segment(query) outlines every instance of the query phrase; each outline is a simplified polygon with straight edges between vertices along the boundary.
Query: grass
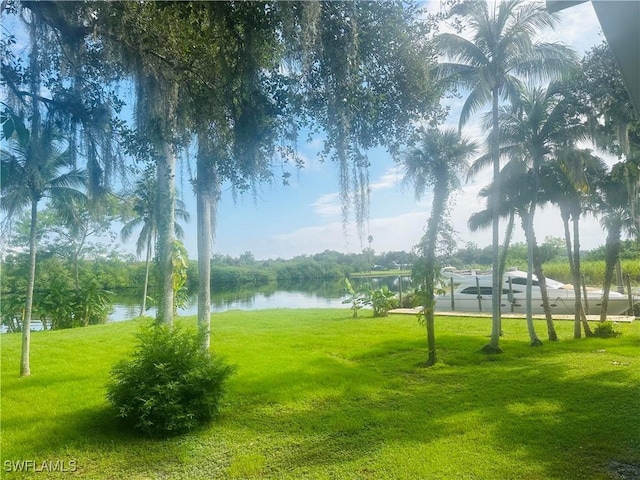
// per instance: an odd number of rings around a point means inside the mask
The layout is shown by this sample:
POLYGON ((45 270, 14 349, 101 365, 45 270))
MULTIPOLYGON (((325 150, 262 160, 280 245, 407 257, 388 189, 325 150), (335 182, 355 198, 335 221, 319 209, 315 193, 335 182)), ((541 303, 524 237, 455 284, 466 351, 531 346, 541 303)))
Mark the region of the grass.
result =
MULTIPOLYGON (((572 322, 556 322, 561 341, 534 348, 528 346, 524 321, 504 319, 503 355, 487 356, 477 352, 487 341, 490 319, 436 318, 439 365, 428 369, 419 366, 427 355, 423 329, 412 316, 351 319, 349 310, 276 310, 252 312, 230 312, 213 316, 215 350, 238 368, 230 381, 219 420, 207 428, 173 439, 147 440, 122 431, 105 402, 104 388, 111 366, 133 349, 141 320, 63 331, 32 333, 32 377, 18 379, 20 337, 16 334, 2 335, 2 465, 1 478, 174 479, 258 478, 297 479, 597 479, 630 478, 640 470, 640 321, 620 326, 621 338, 572 340, 572 322), (37 466, 69 472, 9 472, 12 462, 28 460, 37 466)), ((536 324, 540 335, 545 331, 542 321, 536 324)), ((195 324, 193 317, 180 322, 195 324)))
POLYGON ((353 272, 349 274, 349 278, 359 278, 380 277, 397 276, 401 276, 405 277, 407 276, 411 276, 411 270, 403 270, 393 269, 391 270, 374 270, 363 272, 353 272))

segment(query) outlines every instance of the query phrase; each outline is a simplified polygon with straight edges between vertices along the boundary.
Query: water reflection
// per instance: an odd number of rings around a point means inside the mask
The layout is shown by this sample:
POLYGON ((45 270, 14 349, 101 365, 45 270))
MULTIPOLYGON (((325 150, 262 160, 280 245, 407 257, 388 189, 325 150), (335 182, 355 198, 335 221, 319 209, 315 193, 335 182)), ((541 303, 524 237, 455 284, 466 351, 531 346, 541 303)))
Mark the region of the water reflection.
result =
MULTIPOLYGON (((296 281, 275 283, 211 292, 211 313, 224 312, 230 310, 254 310, 284 308, 300 309, 309 308, 349 308, 343 301, 348 298, 344 280, 332 280, 296 281)), ((122 321, 135 318, 140 315, 141 303, 140 294, 124 291, 116 294, 112 313, 108 317, 109 321, 122 321)), ((386 285, 391 291, 398 292, 401 288, 404 293, 410 288, 410 277, 403 277, 400 285, 399 277, 364 277, 351 279, 352 286, 357 289, 368 283, 376 289, 386 285)), ((183 309, 178 310, 178 315, 189 316, 197 314, 197 295, 192 295, 183 309)), ((42 330, 42 324, 35 319, 32 323, 32 330, 42 330)), ((151 307, 144 314, 154 318, 156 314, 156 307, 151 307)), ((4 333, 6 329, 3 325, 0 332, 4 333)))
MULTIPOLYGON (((259 286, 246 286, 242 288, 211 292, 211 309, 212 313, 222 312, 230 310, 255 310, 281 308, 350 308, 342 302, 348 298, 345 288, 344 280, 316 280, 312 281, 297 281, 273 283, 259 286)), ((140 301, 129 296, 124 303, 125 297, 116 298, 114 311, 110 317, 110 321, 120 321, 134 318, 139 315, 140 301)), ((374 288, 381 288, 384 284, 392 291, 399 291, 399 277, 374 277, 372 278, 356 278, 351 280, 354 288, 358 288, 367 283, 371 283, 374 288)), ((188 316, 197 314, 197 295, 192 295, 184 308, 178 310, 178 315, 188 316)), ((410 285, 409 277, 402 277, 402 290, 408 289, 410 285)), ((145 314, 154 317, 156 312, 155 308, 149 308, 145 314)))

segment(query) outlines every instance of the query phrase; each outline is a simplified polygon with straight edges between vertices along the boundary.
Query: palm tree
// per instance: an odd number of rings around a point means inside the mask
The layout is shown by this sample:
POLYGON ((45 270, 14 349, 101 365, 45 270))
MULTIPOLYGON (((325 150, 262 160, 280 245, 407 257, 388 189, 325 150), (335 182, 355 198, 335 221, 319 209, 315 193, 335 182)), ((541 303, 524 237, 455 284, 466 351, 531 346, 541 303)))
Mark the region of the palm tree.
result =
POLYGON ((20 376, 30 376, 30 334, 36 267, 38 206, 43 199, 48 199, 53 207, 62 212, 61 218, 66 219, 64 212, 69 212, 69 203, 83 199, 84 195, 80 190, 86 183, 86 173, 74 167, 67 150, 62 150, 64 143, 57 135, 52 124, 34 126, 33 116, 39 118, 35 113, 32 117, 32 128, 30 132, 23 126, 15 131, 15 135, 9 140, 9 150, 2 150, 0 177, 1 198, 0 203, 8 219, 26 207, 30 207, 29 270, 24 318, 22 330, 22 346, 20 376))
MULTIPOLYGON (((490 11, 487 2, 479 1, 464 2, 453 7, 451 14, 463 16, 464 24, 472 39, 467 39, 459 35, 446 33, 436 36, 438 50, 451 61, 439 64, 440 75, 451 80, 469 92, 460 115, 460 127, 466 124, 472 114, 485 104, 491 102, 491 132, 488 138, 494 182, 500 171, 499 104, 501 99, 516 100, 522 84, 517 75, 527 78, 549 78, 566 72, 578 62, 574 52, 561 44, 540 42, 534 42, 534 37, 541 28, 554 26, 556 18, 545 10, 543 5, 520 0, 509 0, 498 4, 490 11)), ((501 289, 501 279, 499 275, 499 201, 494 201, 492 219, 493 259, 493 291, 499 294, 492 297, 492 328, 490 344, 484 348, 489 352, 499 352, 501 289)), ((493 190, 496 199, 500 199, 499 186, 493 190)))
POLYGON ((572 274, 575 299, 574 338, 580 338, 582 334, 581 329, 581 323, 584 328, 586 337, 591 335, 591 330, 586 320, 582 303, 582 295, 580 287, 582 281, 581 275, 579 221, 583 212, 587 211, 595 193, 595 186, 600 183, 606 172, 606 165, 601 159, 593 155, 591 150, 568 148, 557 152, 559 156, 541 167, 541 201, 554 203, 559 207, 562 219, 570 268, 572 274))
POLYGON ((601 215, 601 223, 608 232, 605 245, 605 271, 600 322, 605 322, 606 318, 610 288, 613 280, 614 268, 619 258, 621 237, 623 231, 640 238, 640 232, 638 228, 638 209, 640 205, 640 199, 637 193, 640 182, 640 155, 636 154, 625 161, 618 163, 612 167, 611 171, 600 185, 600 194, 598 200, 599 211, 601 215))
POLYGON ((438 237, 441 232, 450 192, 460 186, 459 176, 467 165, 467 161, 477 150, 477 146, 474 142, 461 137, 459 133, 453 130, 440 131, 435 128, 420 132, 417 146, 410 149, 403 154, 402 161, 404 168, 404 182, 413 184, 417 200, 431 187, 433 188, 433 202, 425 236, 422 245, 425 262, 425 300, 424 311, 428 342, 428 358, 425 365, 430 366, 437 362, 434 326, 434 279, 436 275, 436 250, 438 237))
MULTIPOLYGON (((511 161, 502 170, 499 178, 501 182, 500 217, 509 217, 509 226, 502 252, 500 264, 500 276, 504 279, 505 266, 508 244, 513 226, 515 213, 520 217, 528 246, 532 247, 531 258, 529 262, 529 272, 533 272, 538 279, 547 325, 548 337, 550 341, 557 341, 557 335, 553 321, 546 289, 546 280, 544 275, 534 231, 528 227, 530 220, 529 212, 532 195, 532 172, 528 171, 524 163, 511 161)), ((488 205, 485 210, 474 213, 467 222, 472 230, 487 227, 491 224, 491 206, 493 183, 481 191, 479 195, 487 198, 488 205)), ((532 346, 540 345, 541 343, 535 332, 531 312, 531 301, 525 303, 527 311, 527 324, 532 346)), ((531 297, 532 291, 529 286, 526 295, 529 300, 531 297)), ((530 275, 527 284, 532 285, 530 275)))
MULTIPOLYGON (((132 205, 134 217, 121 228, 121 241, 126 242, 138 227, 140 231, 136 243, 136 252, 139 257, 143 251, 146 251, 144 288, 140 316, 146 311, 146 305, 150 264, 153 251, 153 245, 158 235, 158 223, 156 189, 156 182, 155 175, 147 172, 144 177, 137 181, 133 194, 132 205)), ((175 208, 175 216, 184 221, 189 221, 190 216, 181 200, 177 197, 175 208)), ((176 222, 174 226, 175 236, 180 239, 185 235, 181 226, 176 222)))
MULTIPOLYGON (((501 109, 499 117, 501 144, 500 152, 513 162, 521 162, 529 169, 526 175, 521 176, 521 180, 529 184, 528 188, 519 188, 520 199, 518 212, 523 222, 523 226, 527 240, 528 262, 528 270, 526 304, 526 314, 532 345, 541 343, 534 332, 531 309, 532 274, 535 270, 542 291, 545 283, 541 263, 534 260, 537 248, 533 224, 538 202, 538 196, 540 188, 540 169, 545 162, 559 155, 566 149, 571 148, 576 141, 587 138, 587 127, 580 122, 572 119, 567 115, 566 100, 557 92, 561 91, 553 83, 546 87, 529 87, 522 91, 518 100, 514 103, 501 109)), ((549 327, 553 330, 551 317, 547 302, 545 310, 549 327)), ((480 158, 474 165, 473 169, 479 169, 478 164, 486 163, 486 158, 480 158)), ((503 182, 514 187, 521 182, 503 182)), ((546 297, 545 291, 542 298, 546 297)))

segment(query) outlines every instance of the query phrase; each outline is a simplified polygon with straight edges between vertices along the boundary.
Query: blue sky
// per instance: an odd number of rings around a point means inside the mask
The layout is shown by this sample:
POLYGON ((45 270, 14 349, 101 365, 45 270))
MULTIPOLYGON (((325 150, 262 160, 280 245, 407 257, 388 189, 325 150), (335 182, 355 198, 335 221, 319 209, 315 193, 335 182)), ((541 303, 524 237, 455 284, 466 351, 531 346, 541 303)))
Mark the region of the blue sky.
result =
MULTIPOLYGON (((297 255, 318 253, 328 249, 343 252, 360 252, 365 245, 361 244, 354 221, 349 225, 346 236, 343 229, 339 197, 339 181, 338 166, 332 162, 321 163, 319 159, 323 139, 319 136, 306 143, 302 134, 299 144, 299 153, 304 160, 305 167, 298 171, 291 167, 290 186, 283 186, 276 177, 272 185, 260 185, 255 198, 250 194, 234 199, 229 188, 225 189, 220 204, 213 252, 234 256, 250 250, 257 259, 278 258, 290 258, 297 255)), ((366 227, 365 239, 369 234, 373 237, 372 248, 377 252, 400 250, 410 251, 421 238, 430 212, 431 197, 429 193, 417 202, 410 186, 403 188, 401 184, 402 171, 384 150, 377 149, 368 153, 371 164, 369 176, 371 192, 370 217, 366 227)), ((603 38, 591 4, 587 3, 567 9, 561 14, 562 22, 555 32, 546 32, 543 39, 561 41, 571 46, 581 55, 592 46, 601 43, 603 38)), ((451 217, 460 248, 470 241, 482 247, 490 244, 490 230, 474 233, 468 231, 466 223, 472 213, 485 207, 477 195, 478 191, 491 180, 489 172, 483 172, 455 195, 451 217)), ((197 257, 195 216, 196 208, 187 173, 177 179, 178 188, 193 218, 185 227, 184 242, 192 259, 197 257)), ((547 236, 563 237, 562 226, 558 211, 552 208, 538 210, 536 226, 540 242, 547 236)), ((590 249, 603 244, 606 236, 596 220, 587 218, 582 221, 581 242, 583 248, 590 249)), ((465 130, 464 134, 482 141, 484 136, 473 119, 465 130)), ((449 103, 452 113, 447 122, 452 125, 457 125, 458 102, 449 103)), ((429 10, 439 10, 440 1, 427 2, 429 10)), ((123 246, 126 251, 135 252, 134 240, 123 246)), ((513 241, 525 241, 519 229, 513 241)))
MULTIPOLYGON (((285 187, 277 183, 262 186, 255 201, 250 194, 234 202, 230 191, 224 192, 220 206, 213 252, 235 256, 250 250, 257 259, 288 258, 302 254, 313 254, 328 249, 343 252, 360 252, 364 246, 360 242, 355 224, 350 224, 346 237, 343 231, 338 193, 339 179, 337 165, 331 162, 321 163, 318 159, 322 138, 316 138, 309 144, 300 144, 300 152, 305 161, 305 168, 293 173, 290 186, 285 187)), ((412 189, 401 185, 402 172, 389 155, 381 149, 370 152, 371 167, 370 172, 371 199, 370 214, 366 235, 373 236, 372 248, 377 252, 411 249, 421 238, 430 210, 431 195, 427 194, 420 201, 416 201, 412 189)), ((555 31, 544 34, 544 40, 559 40, 573 47, 581 55, 592 46, 601 43, 603 37, 591 5, 587 3, 562 12, 562 23, 555 31)), ((482 247, 490 244, 490 230, 471 234, 465 225, 470 214, 483 208, 483 202, 477 198, 477 192, 489 181, 489 172, 484 172, 457 193, 451 219, 458 236, 459 246, 463 247, 468 242, 473 242, 482 247)), ((547 236, 563 237, 561 220, 556 209, 546 208, 538 211, 536 226, 540 242, 547 236)), ((605 236, 596 219, 587 218, 582 221, 581 243, 586 250, 604 244, 605 236)), ((195 219, 186 226, 186 236, 184 240, 191 257, 196 258, 195 219)), ((480 130, 471 122, 465 134, 482 139, 480 130)), ((184 191, 185 200, 195 216, 195 205, 188 192, 184 191)), ((452 104, 452 113, 449 123, 457 125, 456 105, 452 104)), ((525 241, 522 233, 518 230, 513 241, 525 241)), ((434 9, 438 7, 438 2, 433 2, 434 9)))

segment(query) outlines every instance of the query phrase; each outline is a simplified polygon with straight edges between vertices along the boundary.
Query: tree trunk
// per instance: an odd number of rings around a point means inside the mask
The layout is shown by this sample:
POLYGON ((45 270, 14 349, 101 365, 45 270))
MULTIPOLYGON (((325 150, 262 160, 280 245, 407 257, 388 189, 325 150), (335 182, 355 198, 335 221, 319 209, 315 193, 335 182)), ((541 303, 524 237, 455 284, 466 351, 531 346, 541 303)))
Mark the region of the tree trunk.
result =
MULTIPOLYGON (((505 232, 505 237, 503 242, 502 249, 500 256, 499 271, 500 278, 504 278, 504 276, 506 269, 506 261, 510 242, 512 238, 514 225, 515 221, 515 215, 512 209, 510 213, 509 218, 505 232)), ((501 317, 499 320, 500 335, 503 335, 501 324, 501 317)))
POLYGON ((158 298, 157 323, 172 325, 174 312, 173 267, 172 257, 175 234, 175 166, 176 160, 173 146, 166 142, 162 154, 158 156, 157 167, 157 209, 158 241, 157 254, 159 269, 159 281, 161 290, 158 298))
POLYGON ((611 286, 613 281, 615 266, 619 257, 620 246, 621 226, 620 222, 614 221, 612 225, 610 224, 605 246, 605 270, 603 288, 603 293, 600 318, 600 322, 605 322, 607 315, 609 297, 611 286))
MULTIPOLYGON (((565 237, 565 242, 573 285, 575 293, 576 269, 574 261, 574 256, 571 237, 571 232, 569 224, 571 216, 566 206, 560 205, 565 237)), ((581 338, 580 316, 580 312, 577 308, 577 304, 574 304, 575 308, 574 317, 574 338, 581 338)))
MULTIPOLYGON (((198 327, 202 337, 202 346, 207 352, 210 347, 210 342, 211 330, 210 326, 211 276, 211 244, 212 236, 211 213, 211 207, 210 198, 198 189, 197 196, 197 222, 198 276, 199 280, 198 287, 198 327)), ((198 181, 200 181, 200 175, 198 175, 198 181)))
MULTIPOLYGON (((22 328, 21 363, 20 368, 20 377, 30 376, 30 332, 32 313, 36 266, 36 236, 38 199, 37 192, 32 192, 29 249, 29 272, 24 317, 22 328)), ((31 107, 31 129, 29 142, 31 158, 27 159, 31 168, 35 168, 41 160, 40 133, 41 120, 39 106, 35 99, 40 90, 40 66, 38 62, 38 34, 37 30, 38 22, 36 15, 32 12, 30 28, 30 40, 31 44, 30 61, 30 90, 33 95, 31 107)))
POLYGON ((537 277, 541 294, 543 308, 545 316, 549 341, 558 341, 558 339, 551 312, 546 283, 546 278, 543 271, 542 263, 540 260, 539 250, 535 238, 535 232, 534 234, 534 273, 537 277))
POLYGON ((425 284, 425 300, 424 311, 428 345, 428 356, 425 366, 431 366, 437 364, 437 357, 435 339, 435 322, 434 309, 435 305, 434 290, 434 281, 436 274, 436 250, 438 234, 448 196, 448 192, 446 176, 446 172, 442 175, 446 177, 437 179, 434 188, 434 194, 431 214, 427 226, 426 240, 424 249, 426 273, 425 284))
POLYGON ((581 332, 580 323, 581 321, 585 331, 585 337, 593 336, 585 316, 582 304, 581 285, 580 245, 579 238, 579 213, 577 212, 572 215, 573 231, 573 236, 574 240, 573 245, 573 254, 574 274, 573 283, 575 298, 575 304, 576 314, 575 312, 574 338, 581 338, 581 332))
POLYGON ((196 185, 197 211, 198 271, 199 275, 198 296, 198 324, 202 337, 202 345, 205 350, 209 351, 211 342, 211 247, 213 242, 217 208, 221 193, 220 178, 215 163, 215 155, 214 148, 206 133, 201 133, 198 138, 197 176, 196 185))
POLYGON ((493 164, 493 174, 494 186, 492 208, 492 318, 492 326, 490 344, 484 347, 484 351, 490 353, 499 353, 502 351, 499 346, 501 323, 501 306, 502 276, 500 276, 499 219, 500 214, 499 209, 500 194, 499 175, 500 171, 499 152, 499 126, 498 122, 499 116, 499 91, 497 86, 493 88, 492 97, 492 128, 490 140, 491 140, 491 156, 493 164))
POLYGON ((21 357, 20 376, 25 377, 30 375, 30 329, 32 316, 33 298, 35 280, 36 266, 36 251, 37 247, 36 242, 37 214, 38 201, 33 198, 31 208, 30 232, 29 249, 29 273, 26 298, 24 318, 22 328, 22 344, 21 357))
POLYGON ((151 261, 152 243, 154 236, 153 232, 150 232, 147 241, 146 254, 145 275, 143 293, 142 303, 141 307, 140 316, 143 316, 146 310, 146 303, 148 292, 148 285, 150 266, 151 261))
POLYGON ((523 219, 523 223, 527 244, 527 278, 526 291, 525 306, 527 327, 530 338, 531 345, 536 347, 543 344, 537 336, 533 322, 532 307, 533 271, 534 267, 534 254, 535 238, 533 228, 534 206, 532 201, 531 212, 520 212, 523 219))

